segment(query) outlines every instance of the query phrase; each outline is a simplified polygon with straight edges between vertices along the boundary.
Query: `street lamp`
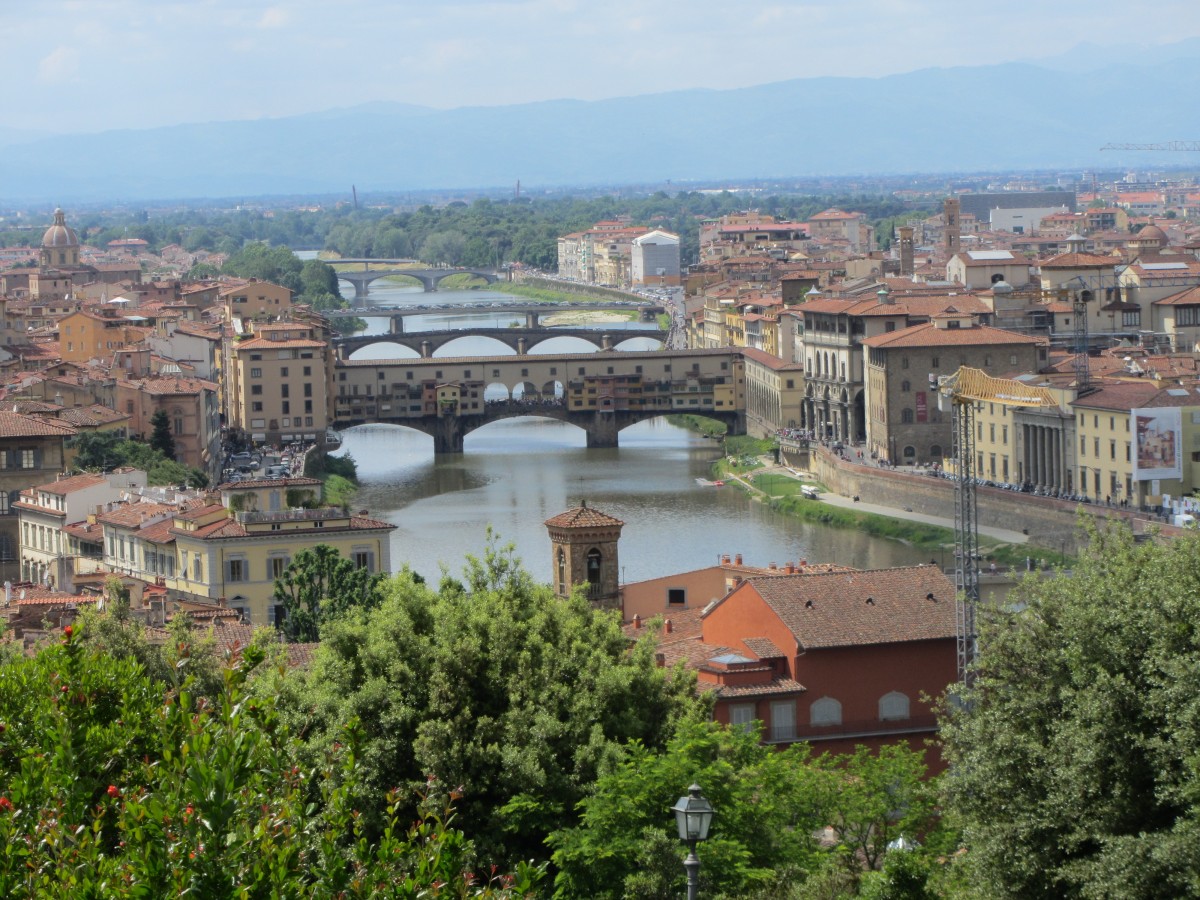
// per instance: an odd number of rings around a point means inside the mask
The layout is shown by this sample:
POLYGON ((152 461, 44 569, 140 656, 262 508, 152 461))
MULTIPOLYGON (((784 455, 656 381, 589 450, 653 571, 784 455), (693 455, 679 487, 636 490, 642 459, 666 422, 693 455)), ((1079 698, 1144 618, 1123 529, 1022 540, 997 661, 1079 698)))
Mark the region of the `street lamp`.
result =
POLYGON ((688 790, 688 795, 681 797, 672 809, 675 815, 680 840, 686 843, 690 851, 683 864, 687 873, 688 890, 687 895, 688 900, 698 900, 698 878, 700 862, 696 853, 696 844, 707 839, 709 828, 714 814, 714 810, 708 800, 702 796, 701 789, 698 784, 693 783, 688 790))

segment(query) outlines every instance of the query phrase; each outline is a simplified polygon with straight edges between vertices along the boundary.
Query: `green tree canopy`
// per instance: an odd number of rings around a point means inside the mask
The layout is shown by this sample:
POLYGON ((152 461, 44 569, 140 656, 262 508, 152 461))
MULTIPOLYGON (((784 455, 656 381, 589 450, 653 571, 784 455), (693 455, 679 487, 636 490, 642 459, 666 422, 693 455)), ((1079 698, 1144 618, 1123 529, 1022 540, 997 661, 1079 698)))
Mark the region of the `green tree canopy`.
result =
POLYGON ((1023 898, 1119 898, 1129 900, 1200 895, 1200 647, 1200 535, 1189 534, 1169 542, 1135 542, 1128 529, 1115 527, 1093 535, 1071 576, 1024 582, 1008 610, 990 610, 981 623, 979 656, 974 686, 962 696, 963 709, 947 714, 942 728, 952 775, 947 779, 949 809, 962 825, 973 882, 984 896, 1023 898))
POLYGON ((320 639, 323 623, 353 608, 371 609, 380 602, 380 585, 384 576, 358 567, 329 545, 322 544, 299 551, 280 578, 275 580, 274 599, 285 608, 283 629, 289 640, 296 642, 313 642, 320 639))
MULTIPOLYGON (((853 755, 810 758, 808 744, 796 744, 783 752, 761 743, 759 731, 726 727, 710 721, 690 720, 683 723, 664 750, 654 751, 633 743, 621 764, 600 777, 591 795, 581 801, 582 816, 579 825, 555 832, 549 839, 557 869, 556 896, 607 898, 679 896, 683 891, 683 850, 669 809, 695 780, 716 810, 709 837, 701 849, 703 893, 729 897, 768 896, 776 885, 801 883, 826 868, 842 869, 847 888, 883 862, 888 844, 904 833, 910 840, 935 831, 934 791, 924 778, 923 754, 902 746, 886 746, 877 753, 860 746, 853 755), (836 846, 822 846, 817 837, 827 826, 839 842, 836 846)), ((922 866, 917 878, 923 886, 927 876, 922 866)))
POLYGON ((544 855, 544 836, 576 821, 576 807, 600 772, 622 756, 624 743, 634 738, 653 748, 663 746, 677 719, 700 703, 693 695, 694 678, 656 667, 652 646, 640 642, 631 652, 614 613, 594 611, 584 599, 561 600, 527 574, 507 551, 491 546, 482 559, 469 558, 463 583, 447 578, 436 593, 403 572, 387 582, 380 607, 326 623, 313 665, 301 677, 262 685, 264 691, 281 695, 294 720, 308 728, 313 754, 320 755, 338 739, 347 721, 359 720, 364 734, 364 797, 397 787, 410 810, 430 774, 443 784, 463 786, 459 824, 490 860, 527 859, 544 855))
POLYGON ((347 802, 359 772, 356 753, 358 734, 352 723, 342 735, 344 743, 312 769, 300 768, 297 743, 279 721, 270 698, 248 698, 243 691, 246 677, 265 656, 256 644, 244 649, 224 671, 219 693, 212 699, 195 696, 182 658, 169 668, 170 684, 149 677, 133 656, 119 656, 82 640, 72 625, 60 645, 42 648, 34 657, 9 652, 0 667, 0 896, 49 898, 172 897, 372 898, 377 897, 527 897, 542 875, 538 868, 522 864, 514 874, 472 875, 472 847, 454 826, 447 793, 427 785, 415 816, 400 820, 386 793, 374 796, 385 818, 377 839, 369 840, 358 831, 359 811, 347 802))

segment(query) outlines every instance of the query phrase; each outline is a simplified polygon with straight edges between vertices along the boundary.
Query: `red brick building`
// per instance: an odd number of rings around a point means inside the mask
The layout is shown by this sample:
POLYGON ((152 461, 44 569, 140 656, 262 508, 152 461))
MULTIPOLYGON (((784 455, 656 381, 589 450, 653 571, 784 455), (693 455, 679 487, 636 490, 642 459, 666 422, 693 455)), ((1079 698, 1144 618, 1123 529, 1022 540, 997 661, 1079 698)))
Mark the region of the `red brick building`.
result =
MULTIPOLYGON (((903 740, 920 749, 936 732, 936 720, 927 698, 938 698, 957 677, 955 588, 937 567, 925 565, 879 570, 750 577, 698 616, 698 629, 684 617, 661 636, 660 652, 665 665, 680 661, 697 670, 700 688, 715 692, 715 719, 734 725, 762 721, 764 741, 784 745, 803 740, 813 743, 815 752, 848 752, 858 743, 874 747, 903 740)), ((941 765, 935 756, 930 762, 935 771, 941 765)))

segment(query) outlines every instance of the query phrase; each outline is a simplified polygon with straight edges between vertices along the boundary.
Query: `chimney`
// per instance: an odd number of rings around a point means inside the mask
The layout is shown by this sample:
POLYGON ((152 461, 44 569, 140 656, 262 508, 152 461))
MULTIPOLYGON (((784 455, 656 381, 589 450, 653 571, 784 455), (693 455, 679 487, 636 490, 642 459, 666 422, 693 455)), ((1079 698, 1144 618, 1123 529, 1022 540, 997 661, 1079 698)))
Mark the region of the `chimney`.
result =
POLYGON ((727 553, 721 556, 721 564, 727 567, 730 563, 730 557, 727 553))
POLYGON ((899 241, 899 251, 900 269, 899 273, 901 277, 911 277, 914 273, 914 230, 912 226, 908 225, 898 227, 899 241))
POLYGON ((789 561, 786 565, 785 570, 786 574, 795 574, 796 570, 794 565, 795 564, 789 561))
POLYGON ((743 559, 741 553, 735 555, 735 565, 740 567, 743 563, 743 559))
POLYGON ((771 561, 768 566, 769 571, 777 571, 778 567, 776 562, 771 561))
POLYGON ((673 628, 671 619, 667 618, 664 623, 664 634, 668 634, 672 633, 673 628))

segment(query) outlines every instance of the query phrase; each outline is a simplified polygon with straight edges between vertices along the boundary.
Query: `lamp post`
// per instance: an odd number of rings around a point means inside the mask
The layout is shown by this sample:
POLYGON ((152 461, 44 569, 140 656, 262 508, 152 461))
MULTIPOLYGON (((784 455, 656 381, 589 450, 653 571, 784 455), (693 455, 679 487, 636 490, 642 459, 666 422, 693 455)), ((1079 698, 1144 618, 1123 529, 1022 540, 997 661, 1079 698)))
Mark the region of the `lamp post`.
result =
POLYGON ((698 784, 693 783, 688 790, 688 794, 680 798, 672 809, 675 815, 680 840, 687 844, 689 853, 684 862, 688 887, 687 896, 688 900, 698 900, 698 878, 700 867, 700 862, 696 853, 696 844, 707 839, 709 828, 714 814, 714 810, 708 800, 702 796, 701 789, 698 784))

